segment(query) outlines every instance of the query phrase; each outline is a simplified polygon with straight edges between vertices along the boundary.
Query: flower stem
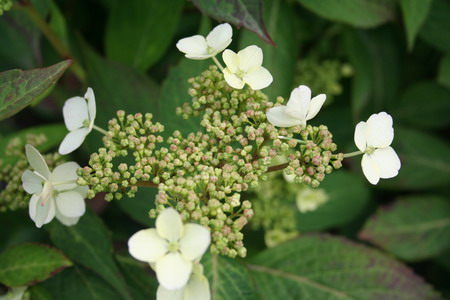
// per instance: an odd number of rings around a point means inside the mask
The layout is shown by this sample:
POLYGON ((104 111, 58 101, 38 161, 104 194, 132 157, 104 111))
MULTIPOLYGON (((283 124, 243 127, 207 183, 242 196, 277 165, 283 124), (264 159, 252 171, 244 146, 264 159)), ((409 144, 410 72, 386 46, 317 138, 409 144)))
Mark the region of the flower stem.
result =
POLYGON ((138 181, 133 185, 140 187, 158 187, 158 184, 156 184, 151 181, 138 181))
POLYGON ((296 138, 291 138, 283 136, 278 136, 279 139, 292 140, 298 141, 297 142, 302 144, 306 144, 307 143, 303 140, 295 139, 296 138))
POLYGON ((267 173, 276 171, 284 169, 290 164, 288 163, 283 163, 283 164, 272 166, 268 168, 267 173))
POLYGON ((342 157, 347 158, 363 154, 363 152, 362 152, 358 150, 359 151, 356 151, 344 154, 344 156, 342 157))
POLYGON ((107 131, 99 127, 94 124, 92 128, 105 135, 107 134, 107 131))
POLYGON ((212 59, 221 71, 223 72, 224 68, 223 67, 216 57, 214 56, 213 55, 212 59))

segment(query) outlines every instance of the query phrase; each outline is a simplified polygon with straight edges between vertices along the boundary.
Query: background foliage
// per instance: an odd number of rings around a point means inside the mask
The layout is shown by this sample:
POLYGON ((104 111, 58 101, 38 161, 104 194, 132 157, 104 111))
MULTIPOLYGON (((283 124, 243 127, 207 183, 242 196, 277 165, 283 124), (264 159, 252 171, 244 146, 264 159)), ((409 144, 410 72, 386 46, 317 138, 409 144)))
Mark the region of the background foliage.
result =
MULTIPOLYGON (((150 112, 171 132, 176 129, 188 132, 199 129, 197 119, 183 120, 175 116, 175 107, 189 101, 187 79, 202 72, 211 62, 188 61, 176 50, 175 43, 181 38, 196 34, 206 34, 216 23, 226 21, 235 25, 232 48, 236 50, 251 44, 259 45, 264 51, 264 65, 274 76, 273 84, 264 90, 274 102, 277 96, 288 97, 292 88, 301 84, 319 86, 314 95, 329 90, 327 105, 312 123, 327 124, 342 152, 354 151, 353 132, 356 123, 379 111, 386 111, 394 117, 395 138, 394 146, 402 161, 402 168, 397 178, 382 181, 376 188, 365 181, 357 159, 345 160, 345 168, 328 177, 321 187, 330 195, 330 200, 313 212, 295 213, 296 227, 301 233, 301 237, 269 249, 264 246, 263 231, 247 228, 245 241, 249 251, 248 258, 235 260, 208 255, 202 260, 211 284, 213 299, 442 299, 450 296, 450 165, 449 161, 450 87, 450 0, 252 0, 132 1, 19 0, 0 19, 0 157, 9 164, 14 159, 5 155, 6 144, 15 136, 24 139, 27 132, 41 132, 48 135, 49 141, 41 146, 40 151, 54 149, 65 135, 60 107, 68 97, 83 94, 88 85, 95 90, 98 108, 97 124, 103 128, 118 108, 131 112, 150 112), (325 68, 325 61, 338 62, 338 68, 325 68)), ((27 285, 32 299, 154 299, 158 282, 149 268, 131 258, 127 251, 126 240, 136 231, 153 224, 147 213, 153 206, 155 190, 139 191, 136 198, 106 203, 100 197, 88 202, 90 210, 75 227, 65 227, 55 221, 38 231, 25 210, 0 212, 0 294, 8 288, 27 285)), ((82 149, 71 156, 83 165, 87 162, 89 153, 100 146, 100 136, 94 133, 89 136, 82 149)))

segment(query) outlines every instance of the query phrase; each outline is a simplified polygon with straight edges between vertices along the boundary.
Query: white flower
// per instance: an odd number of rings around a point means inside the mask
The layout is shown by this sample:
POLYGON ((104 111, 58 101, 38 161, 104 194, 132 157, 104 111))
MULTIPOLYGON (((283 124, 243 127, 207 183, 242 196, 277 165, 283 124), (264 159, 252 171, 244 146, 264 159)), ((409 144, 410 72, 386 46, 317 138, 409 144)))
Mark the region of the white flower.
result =
POLYGON ((179 289, 173 290, 169 290, 160 285, 157 290, 157 300, 210 300, 211 298, 210 292, 209 283, 207 279, 203 274, 203 266, 198 263, 194 263, 193 270, 188 282, 185 286, 179 289))
POLYGON ((186 38, 181 39, 176 45, 179 50, 184 53, 186 57, 191 59, 200 60, 207 59, 215 56, 222 51, 231 43, 232 39, 232 28, 228 23, 224 23, 215 27, 208 35, 205 39, 202 35, 197 35, 186 38))
POLYGON ((63 163, 50 172, 44 159, 40 153, 32 146, 28 144, 25 146, 27 159, 34 171, 26 170, 22 175, 22 186, 27 193, 32 194, 29 204, 29 213, 31 218, 39 228, 48 223, 55 217, 62 223, 68 226, 76 224, 85 211, 85 204, 84 199, 88 190, 87 186, 79 187, 76 183, 77 176, 76 171, 80 166, 74 162, 63 163))
POLYGON ((401 163, 399 157, 390 145, 393 140, 394 134, 392 117, 384 111, 380 113, 371 115, 367 122, 362 122, 358 123, 355 130, 354 141, 359 150, 364 153, 361 163, 363 172, 366 177, 371 184, 377 184, 380 178, 391 178, 396 176, 401 166, 401 163))
POLYGON ((272 76, 268 70, 262 67, 263 55, 261 48, 254 45, 252 45, 236 53, 228 49, 224 51, 222 57, 227 67, 223 71, 226 82, 232 87, 238 89, 242 89, 246 83, 254 90, 262 89, 270 85, 273 80, 272 76))
POLYGON ((306 125, 306 121, 307 121, 315 117, 321 108, 326 99, 326 94, 320 94, 311 99, 311 92, 310 88, 304 85, 301 85, 292 91, 286 106, 279 106, 271 108, 268 110, 266 115, 269 122, 275 126, 282 127, 289 127, 297 125, 306 125))
POLYGON ((130 254, 135 258, 141 261, 147 262, 152 265, 156 273, 159 282, 166 290, 174 290, 179 289, 186 285, 191 274, 194 262, 198 262, 210 244, 210 233, 207 227, 192 223, 183 225, 181 217, 173 208, 168 208, 161 212, 156 221, 156 229, 152 228, 138 231, 129 239, 128 244, 130 254))
POLYGON ((305 213, 310 211, 314 211, 322 205, 328 201, 328 194, 323 189, 317 188, 311 188, 306 186, 297 193, 296 197, 296 201, 297 207, 301 213, 305 213))
POLYGON ((19 287, 12 287, 10 291, 7 294, 0 296, 0 300, 21 300, 25 298, 23 297, 25 292, 28 287, 26 286, 21 286, 19 287))
POLYGON ((83 98, 78 96, 68 99, 65 103, 63 109, 64 121, 67 128, 70 132, 66 135, 59 148, 59 153, 63 155, 70 153, 77 149, 83 142, 88 134, 91 132, 94 125, 94 121, 96 116, 96 108, 95 97, 92 89, 88 88, 83 98))

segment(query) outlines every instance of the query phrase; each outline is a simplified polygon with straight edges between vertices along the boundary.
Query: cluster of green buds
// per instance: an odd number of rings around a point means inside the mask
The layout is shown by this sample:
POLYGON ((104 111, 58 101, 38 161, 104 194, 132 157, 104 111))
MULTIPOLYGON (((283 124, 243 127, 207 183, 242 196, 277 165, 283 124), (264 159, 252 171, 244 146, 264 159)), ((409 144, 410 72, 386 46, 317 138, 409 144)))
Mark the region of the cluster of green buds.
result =
MULTIPOLYGON (((30 198, 23 188, 22 186, 21 177, 24 171, 30 167, 24 151, 26 143, 35 146, 43 145, 47 140, 46 136, 42 134, 36 135, 30 134, 25 137, 25 141, 18 137, 11 140, 6 147, 5 152, 5 159, 0 159, 0 212, 4 212, 8 210, 14 210, 27 208, 30 198)), ((43 156, 48 166, 55 167, 63 162, 64 162, 59 154, 55 153, 50 153, 43 156)))
POLYGON ((13 4, 11 0, 0 0, 0 15, 3 15, 4 12, 8 11, 12 8, 13 4))

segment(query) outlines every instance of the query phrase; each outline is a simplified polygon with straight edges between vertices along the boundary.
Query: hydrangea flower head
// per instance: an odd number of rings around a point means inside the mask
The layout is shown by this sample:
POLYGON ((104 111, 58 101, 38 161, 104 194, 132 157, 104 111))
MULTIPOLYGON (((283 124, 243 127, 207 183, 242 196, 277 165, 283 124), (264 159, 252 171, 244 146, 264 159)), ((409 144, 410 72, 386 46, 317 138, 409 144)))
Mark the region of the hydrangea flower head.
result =
POLYGON ((279 106, 271 108, 268 110, 266 115, 269 122, 275 126, 280 127, 289 127, 297 125, 306 125, 306 121, 310 120, 317 115, 326 99, 326 94, 319 94, 311 99, 311 92, 310 88, 304 85, 301 85, 292 91, 286 106, 279 106))
POLYGON ((179 40, 176 46, 181 52, 185 53, 185 56, 190 59, 199 60, 207 59, 215 56, 229 46, 232 40, 232 28, 228 23, 224 23, 217 26, 210 32, 206 38, 200 35, 196 35, 179 40))
POLYGON ((174 208, 168 208, 161 212, 156 221, 156 228, 145 229, 137 232, 129 239, 128 244, 130 254, 135 258, 141 261, 150 263, 157 275, 157 279, 162 287, 168 290, 176 290, 185 286, 189 279, 195 262, 198 262, 208 247, 211 239, 209 229, 198 224, 191 223, 187 224, 183 224, 180 214, 174 208))
POLYGON ((74 162, 69 162, 59 165, 51 173, 41 154, 32 145, 26 144, 26 155, 29 162, 34 171, 26 170, 22 176, 22 186, 27 193, 32 194, 29 205, 29 213, 30 217, 35 223, 38 228, 52 221, 55 216, 62 223, 68 226, 76 224, 85 211, 85 204, 84 199, 88 190, 88 186, 79 187, 76 183, 77 176, 76 171, 80 166, 74 162))
POLYGON ((380 178, 391 178, 396 176, 401 166, 400 159, 392 147, 390 147, 394 137, 393 120, 391 116, 385 112, 379 112, 381 113, 371 115, 367 121, 358 123, 355 130, 354 139, 356 145, 360 151, 364 153, 361 163, 362 169, 364 174, 370 183, 375 185, 379 182, 380 178))
POLYGON ((65 103, 63 109, 64 122, 69 132, 60 145, 59 149, 59 153, 63 155, 70 153, 77 149, 83 142, 88 134, 91 132, 94 125, 94 121, 96 116, 96 107, 95 96, 92 89, 88 88, 84 96, 84 98, 79 96, 68 99, 65 103))

